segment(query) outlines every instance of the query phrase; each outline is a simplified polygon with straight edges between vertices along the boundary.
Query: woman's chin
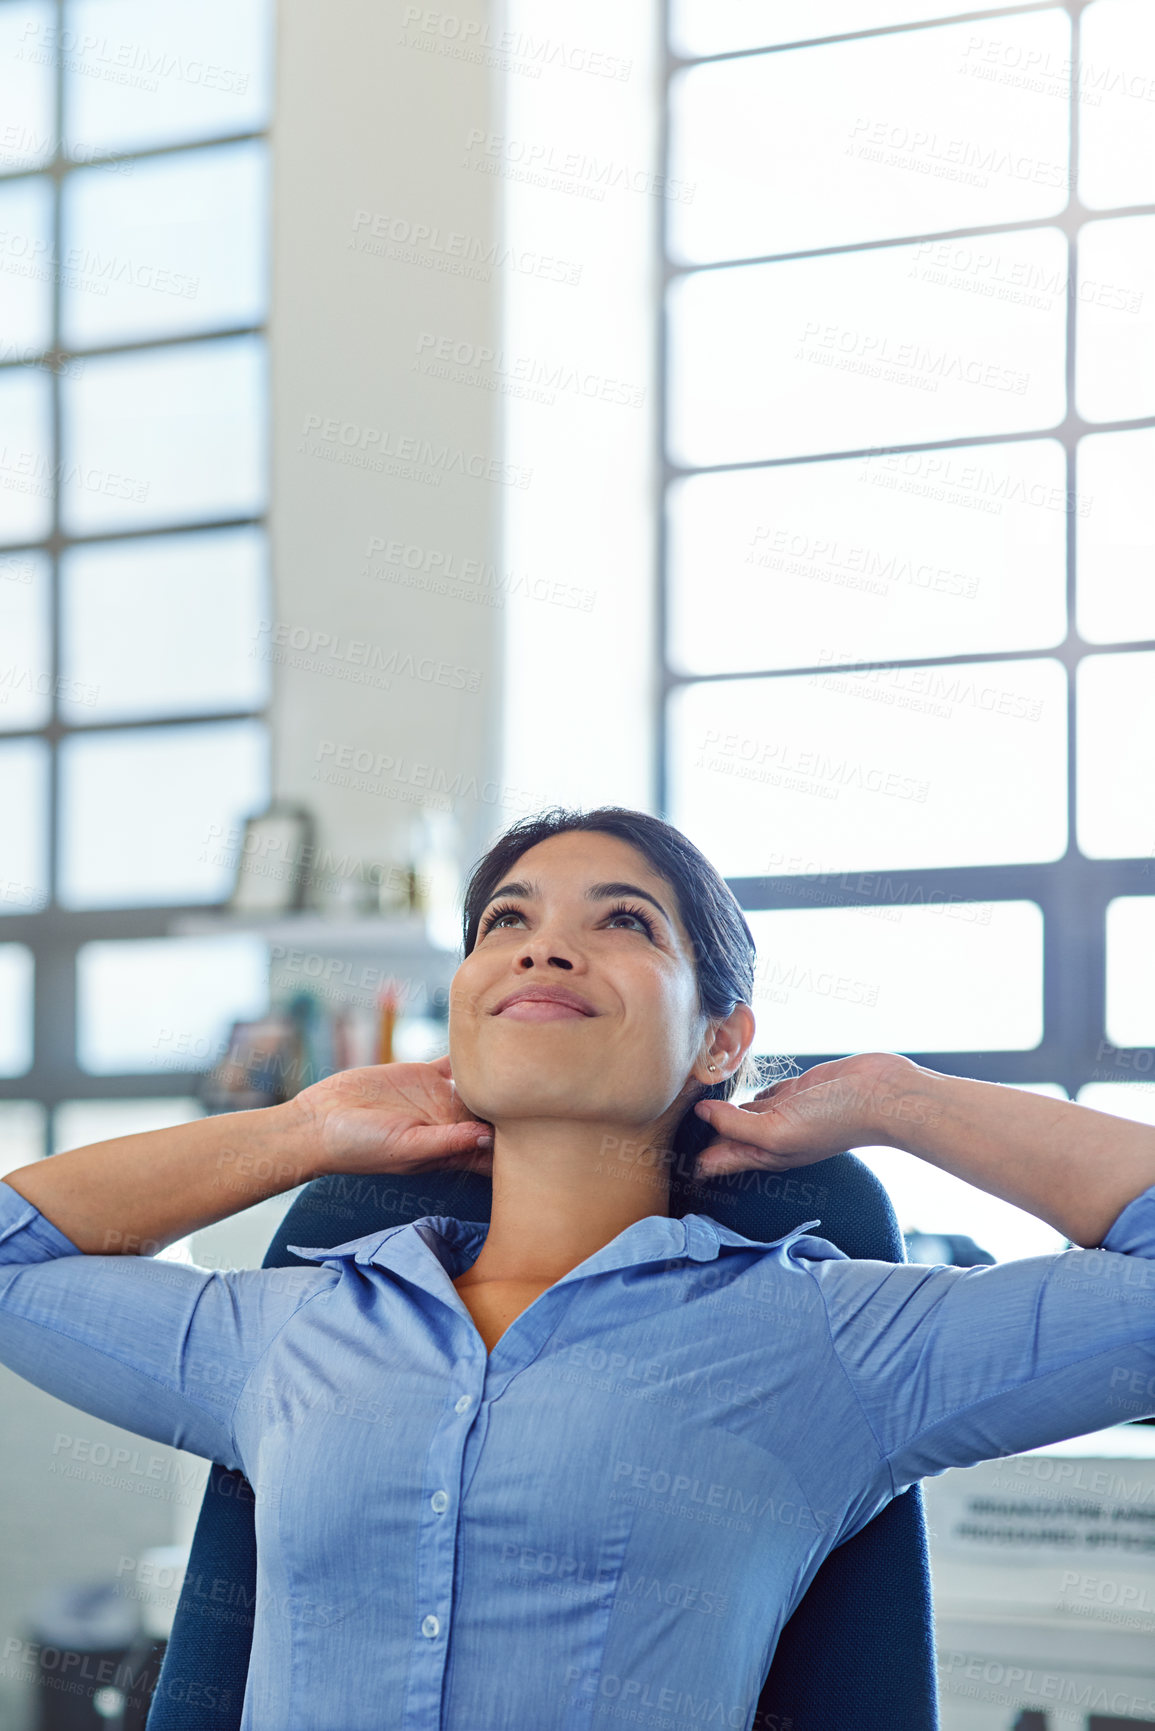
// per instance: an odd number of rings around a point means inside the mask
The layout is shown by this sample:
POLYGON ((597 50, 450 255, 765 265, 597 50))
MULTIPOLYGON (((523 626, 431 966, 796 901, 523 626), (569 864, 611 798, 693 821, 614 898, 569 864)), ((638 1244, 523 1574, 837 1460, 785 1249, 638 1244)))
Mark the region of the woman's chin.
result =
POLYGON ((601 1092, 592 1087, 583 1089, 572 1075, 535 1078, 531 1075, 520 1074, 504 1086, 487 1079, 486 1085, 474 1091, 458 1089, 459 1095, 472 1113, 500 1129, 502 1125, 534 1119, 573 1121, 595 1117, 590 1107, 601 1092))

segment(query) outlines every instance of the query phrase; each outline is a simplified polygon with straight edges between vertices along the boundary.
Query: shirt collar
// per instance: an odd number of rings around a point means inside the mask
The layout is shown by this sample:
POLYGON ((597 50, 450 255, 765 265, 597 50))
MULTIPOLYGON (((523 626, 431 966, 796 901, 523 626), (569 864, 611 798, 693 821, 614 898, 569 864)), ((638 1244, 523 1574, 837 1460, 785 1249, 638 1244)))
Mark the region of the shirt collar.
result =
MULTIPOLYGON (((431 1258, 454 1280, 476 1258, 488 1233, 488 1222, 460 1220, 452 1216, 428 1215, 402 1225, 366 1235, 331 1248, 290 1245, 286 1248, 302 1258, 318 1262, 343 1261, 385 1268, 424 1285, 429 1279, 431 1258)), ((749 1238, 700 1213, 679 1217, 651 1215, 634 1222, 564 1276, 557 1284, 648 1262, 685 1258, 698 1262, 715 1260, 724 1249, 737 1248, 767 1252, 782 1247, 821 1223, 817 1219, 805 1222, 771 1242, 749 1238)))

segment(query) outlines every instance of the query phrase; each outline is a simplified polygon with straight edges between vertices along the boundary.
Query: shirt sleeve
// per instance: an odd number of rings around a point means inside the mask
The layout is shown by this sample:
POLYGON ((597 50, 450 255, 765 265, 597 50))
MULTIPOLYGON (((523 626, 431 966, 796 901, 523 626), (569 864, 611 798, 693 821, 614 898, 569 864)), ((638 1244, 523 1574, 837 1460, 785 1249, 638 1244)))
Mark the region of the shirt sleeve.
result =
POLYGON ((299 1268, 211 1271, 180 1263, 135 1256, 86 1255, 13 1187, 0 1179, 0 1362, 33 1384, 81 1410, 144 1436, 245 1472, 235 1435, 234 1415, 247 1378, 270 1343, 302 1303, 334 1284, 332 1270, 299 1268))
MULTIPOLYGON (((824 1297, 834 1348, 892 1476, 895 1494, 924 1477, 1155 1414, 1155 1192, 1154 1185, 1127 1204, 1106 1234, 1101 1247, 969 1268, 931 1267, 821 1256, 808 1265, 824 1297)), ((793 1254, 805 1255, 802 1239, 793 1254)))

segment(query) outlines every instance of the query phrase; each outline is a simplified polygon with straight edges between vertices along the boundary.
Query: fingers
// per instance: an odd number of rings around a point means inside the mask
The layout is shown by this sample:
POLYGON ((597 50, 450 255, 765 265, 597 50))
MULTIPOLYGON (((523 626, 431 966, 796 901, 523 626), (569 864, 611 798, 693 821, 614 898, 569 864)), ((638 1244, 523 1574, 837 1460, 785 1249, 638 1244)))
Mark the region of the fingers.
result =
POLYGON ((694 1109, 698 1116, 713 1127, 720 1130, 727 1129, 737 1132, 739 1127, 748 1129, 751 1115, 757 1115, 757 1108, 753 1102, 739 1106, 729 1102, 717 1100, 703 1100, 696 1103, 694 1109))
POLYGON ((406 1136, 406 1153, 411 1157, 432 1161, 443 1160, 471 1152, 490 1153, 493 1145, 493 1134, 490 1127, 475 1120, 450 1124, 414 1126, 406 1136))
POLYGON ((470 1119, 469 1121, 457 1124, 450 1128, 458 1134, 457 1139, 465 1146, 493 1147, 493 1130, 489 1124, 476 1119, 470 1119))
POLYGON ((699 1157, 694 1176, 699 1179, 723 1176, 740 1171, 757 1170, 777 1173, 810 1163, 806 1157, 795 1154, 781 1154, 727 1139, 719 1139, 708 1146, 699 1157))
POLYGON ((723 1176, 739 1171, 751 1169, 776 1168, 776 1163, 748 1145, 726 1140, 722 1140, 711 1144, 699 1157, 695 1173, 696 1177, 700 1179, 723 1176))

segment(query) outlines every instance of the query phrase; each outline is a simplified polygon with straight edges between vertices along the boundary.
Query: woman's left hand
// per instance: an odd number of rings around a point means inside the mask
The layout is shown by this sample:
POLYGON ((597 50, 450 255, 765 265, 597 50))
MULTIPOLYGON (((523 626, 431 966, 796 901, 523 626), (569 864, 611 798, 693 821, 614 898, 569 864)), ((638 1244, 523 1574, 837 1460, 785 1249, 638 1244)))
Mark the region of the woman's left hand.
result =
POLYGON ((698 1101, 695 1111, 717 1134, 699 1156, 695 1176, 704 1179, 752 1168, 782 1170, 819 1161, 856 1146, 903 1145, 896 1137, 899 1121, 924 1122, 930 1108, 921 1093, 934 1073, 895 1053, 873 1052, 821 1063, 800 1074, 772 1084, 742 1106, 714 1099, 698 1101))

